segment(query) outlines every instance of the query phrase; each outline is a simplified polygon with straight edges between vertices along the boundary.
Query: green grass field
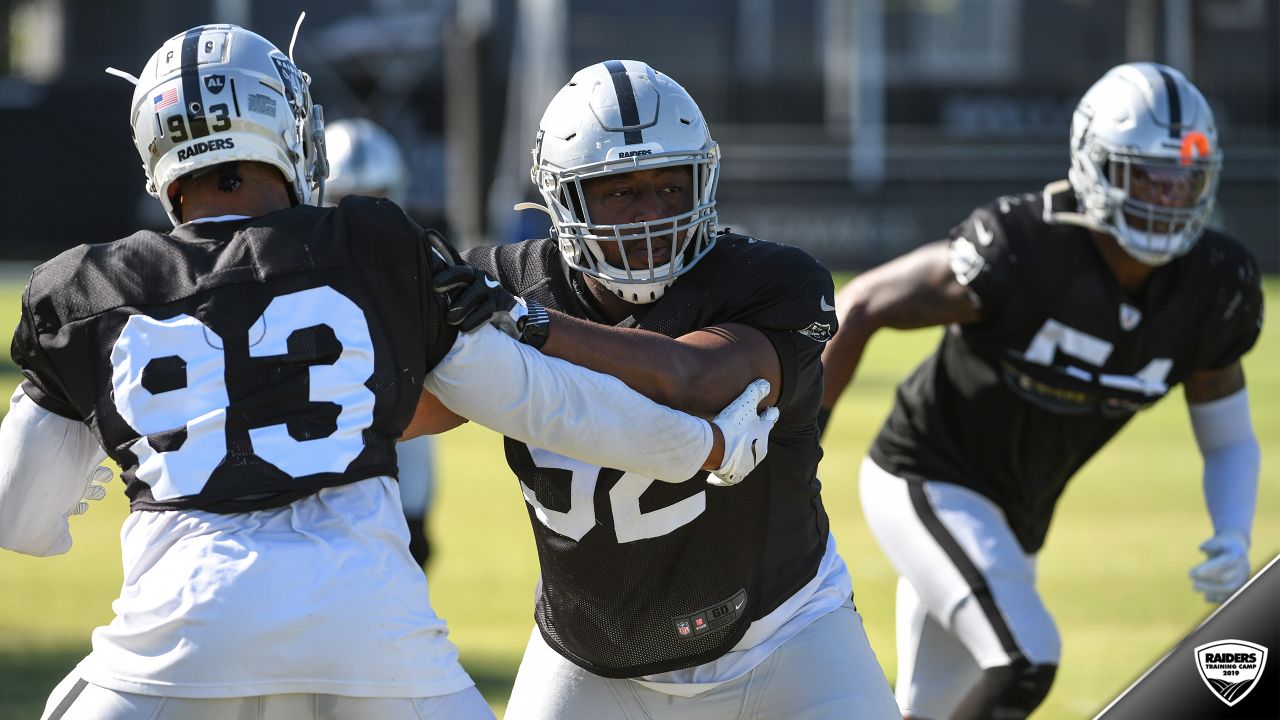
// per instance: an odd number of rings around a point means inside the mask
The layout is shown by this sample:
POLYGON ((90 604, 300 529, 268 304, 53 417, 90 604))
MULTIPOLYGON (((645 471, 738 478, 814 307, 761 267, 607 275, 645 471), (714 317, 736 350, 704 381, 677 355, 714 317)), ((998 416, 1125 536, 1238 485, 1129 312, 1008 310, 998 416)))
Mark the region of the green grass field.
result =
MULTIPOLYGON (((1036 718, 1090 718, 1207 615, 1212 608, 1191 590, 1186 571, 1202 557, 1196 546, 1211 534, 1200 491, 1199 461, 1182 400, 1177 396, 1139 417, 1075 479, 1064 497, 1040 564, 1040 586, 1064 638, 1064 659, 1054 688, 1036 718)), ((503 461, 500 437, 470 424, 441 438, 440 484, 431 530, 437 553, 430 574, 434 607, 448 620, 465 665, 500 715, 532 624, 532 601, 537 564, 521 493, 503 461)), ((89 630, 108 621, 121 578, 118 529, 128 507, 117 483, 109 498, 72 523, 76 546, 64 557, 38 559, 0 551, 0 720, 37 718, 49 691, 89 649, 89 630)), ((879 334, 872 342, 857 380, 835 413, 821 470, 832 527, 853 574, 856 597, 876 653, 890 678, 894 676, 893 605, 894 574, 869 535, 856 500, 856 465, 887 410, 893 386, 936 342, 937 330, 879 334)), ((1280 450, 1280 328, 1271 325, 1246 361, 1254 419, 1264 456, 1262 487, 1251 558, 1258 569, 1280 551, 1280 474, 1274 460, 1280 450)), ((13 328, 18 314, 18 287, 0 287, 0 328, 13 328)), ((6 355, 0 362, 0 385, 8 392, 18 381, 6 355)), ((1267 299, 1273 309, 1280 300, 1280 279, 1267 283, 1267 299)))

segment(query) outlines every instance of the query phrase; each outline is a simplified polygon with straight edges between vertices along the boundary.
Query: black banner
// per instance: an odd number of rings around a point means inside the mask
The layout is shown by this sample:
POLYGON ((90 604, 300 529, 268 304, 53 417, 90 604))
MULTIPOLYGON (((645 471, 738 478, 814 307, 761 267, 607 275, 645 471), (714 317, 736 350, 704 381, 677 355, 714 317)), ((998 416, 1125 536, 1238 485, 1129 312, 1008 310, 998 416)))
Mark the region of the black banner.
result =
POLYGON ((1208 618, 1123 694, 1097 716, 1097 720, 1176 720, 1244 719, 1280 720, 1280 668, 1275 653, 1280 652, 1280 571, 1274 558, 1253 580, 1208 618))

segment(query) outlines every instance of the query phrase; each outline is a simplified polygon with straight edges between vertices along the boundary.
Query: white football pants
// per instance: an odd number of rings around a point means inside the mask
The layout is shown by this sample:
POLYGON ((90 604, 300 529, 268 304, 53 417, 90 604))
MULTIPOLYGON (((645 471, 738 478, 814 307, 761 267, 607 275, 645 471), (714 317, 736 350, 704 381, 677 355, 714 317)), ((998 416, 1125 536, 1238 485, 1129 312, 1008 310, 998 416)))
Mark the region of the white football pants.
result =
POLYGON ((504 720, 745 720, 752 719, 807 720, 839 720, 845 718, 863 720, 900 720, 886 680, 866 637, 861 619, 850 601, 819 618, 768 656, 760 665, 742 677, 721 684, 695 697, 680 697, 654 690, 628 679, 610 679, 595 675, 571 663, 547 645, 538 629, 534 628, 516 679, 504 720))
POLYGON ((863 511, 872 533, 899 574, 896 615, 898 662, 896 697, 904 715, 944 720, 977 682, 982 669, 1010 664, 1024 659, 1033 664, 1058 664, 1061 650, 1060 638, 1053 620, 1035 588, 1035 557, 1024 553, 998 507, 983 495, 955 484, 935 482, 912 483, 890 474, 866 457, 861 465, 860 490, 863 511))
POLYGON ((85 682, 74 671, 57 686, 48 701, 41 720, 494 720, 495 716, 475 686, 448 695, 420 698, 376 698, 307 694, 289 694, 236 698, 198 699, 151 696, 115 691, 85 682))

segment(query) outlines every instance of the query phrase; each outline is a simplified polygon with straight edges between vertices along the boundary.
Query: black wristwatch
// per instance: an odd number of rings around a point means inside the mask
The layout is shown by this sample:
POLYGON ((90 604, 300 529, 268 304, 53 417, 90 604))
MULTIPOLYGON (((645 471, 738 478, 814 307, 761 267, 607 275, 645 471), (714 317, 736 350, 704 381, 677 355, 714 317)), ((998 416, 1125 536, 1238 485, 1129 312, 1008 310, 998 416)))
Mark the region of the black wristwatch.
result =
POLYGON ((536 349, 540 349, 548 339, 550 328, 550 316, 546 309, 540 304, 535 302, 527 302, 527 315, 520 319, 519 328, 521 342, 536 349))

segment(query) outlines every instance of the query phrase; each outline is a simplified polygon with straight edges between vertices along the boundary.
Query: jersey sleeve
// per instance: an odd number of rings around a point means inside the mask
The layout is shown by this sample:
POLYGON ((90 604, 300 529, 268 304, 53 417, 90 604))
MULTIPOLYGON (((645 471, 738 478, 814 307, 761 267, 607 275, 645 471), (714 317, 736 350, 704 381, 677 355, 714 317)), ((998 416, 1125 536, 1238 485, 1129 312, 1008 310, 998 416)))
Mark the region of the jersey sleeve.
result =
POLYGON ((1221 278, 1213 307, 1206 320, 1210 331, 1201 335, 1215 340, 1204 344, 1199 369, 1220 369, 1239 361, 1255 344, 1260 334, 1263 320, 1263 294, 1260 272, 1255 258, 1240 245, 1233 241, 1224 247, 1224 252, 1216 267, 1221 278))
POLYGON ((368 270, 373 291, 380 299, 380 304, 389 310, 398 337, 414 337, 425 355, 427 372, 446 355, 456 339, 457 330, 446 323, 447 301, 432 289, 434 275, 448 265, 460 262, 458 254, 440 234, 423 228, 394 203, 384 198, 346 196, 338 206, 346 219, 347 233, 358 240, 352 243, 358 262, 368 270))
POLYGON ((33 305, 40 308, 43 303, 33 300, 33 290, 35 275, 24 292, 20 319, 11 343, 11 359, 21 370, 23 376, 22 389, 26 396, 42 408, 65 418, 82 421, 82 416, 72 403, 69 393, 41 345, 42 336, 54 337, 58 329, 57 321, 42 321, 33 310, 33 305))
POLYGON ((1017 256, 1005 227, 996 211, 990 205, 975 209, 969 216, 950 231, 950 267, 957 281, 968 289, 978 308, 982 319, 988 320, 997 316, 1008 306, 1010 298, 1016 296, 1018 290, 1015 286, 1017 275, 1014 270, 1017 256))
POLYGON ((816 413, 821 393, 821 353, 826 343, 839 328, 834 306, 834 285, 829 271, 804 251, 790 246, 752 242, 747 246, 740 266, 756 278, 756 282, 745 286, 751 289, 743 304, 727 321, 750 325, 763 333, 777 352, 783 374, 778 406, 785 416, 790 408, 807 417, 810 407, 816 413))
POLYGON ((8 414, 0 425, 0 547, 35 556, 46 556, 64 553, 71 547, 72 539, 68 523, 68 513, 80 500, 89 481, 90 471, 106 457, 89 428, 82 423, 53 413, 38 405, 20 388, 13 393, 8 414))
POLYGON ((418 263, 420 274, 424 279, 422 290, 422 315, 424 319, 425 345, 428 370, 440 362, 453 346, 458 335, 457 329, 447 324, 444 319, 448 308, 447 300, 432 289, 432 277, 447 266, 463 262, 457 252, 442 235, 433 230, 427 230, 405 216, 418 239, 418 263))

